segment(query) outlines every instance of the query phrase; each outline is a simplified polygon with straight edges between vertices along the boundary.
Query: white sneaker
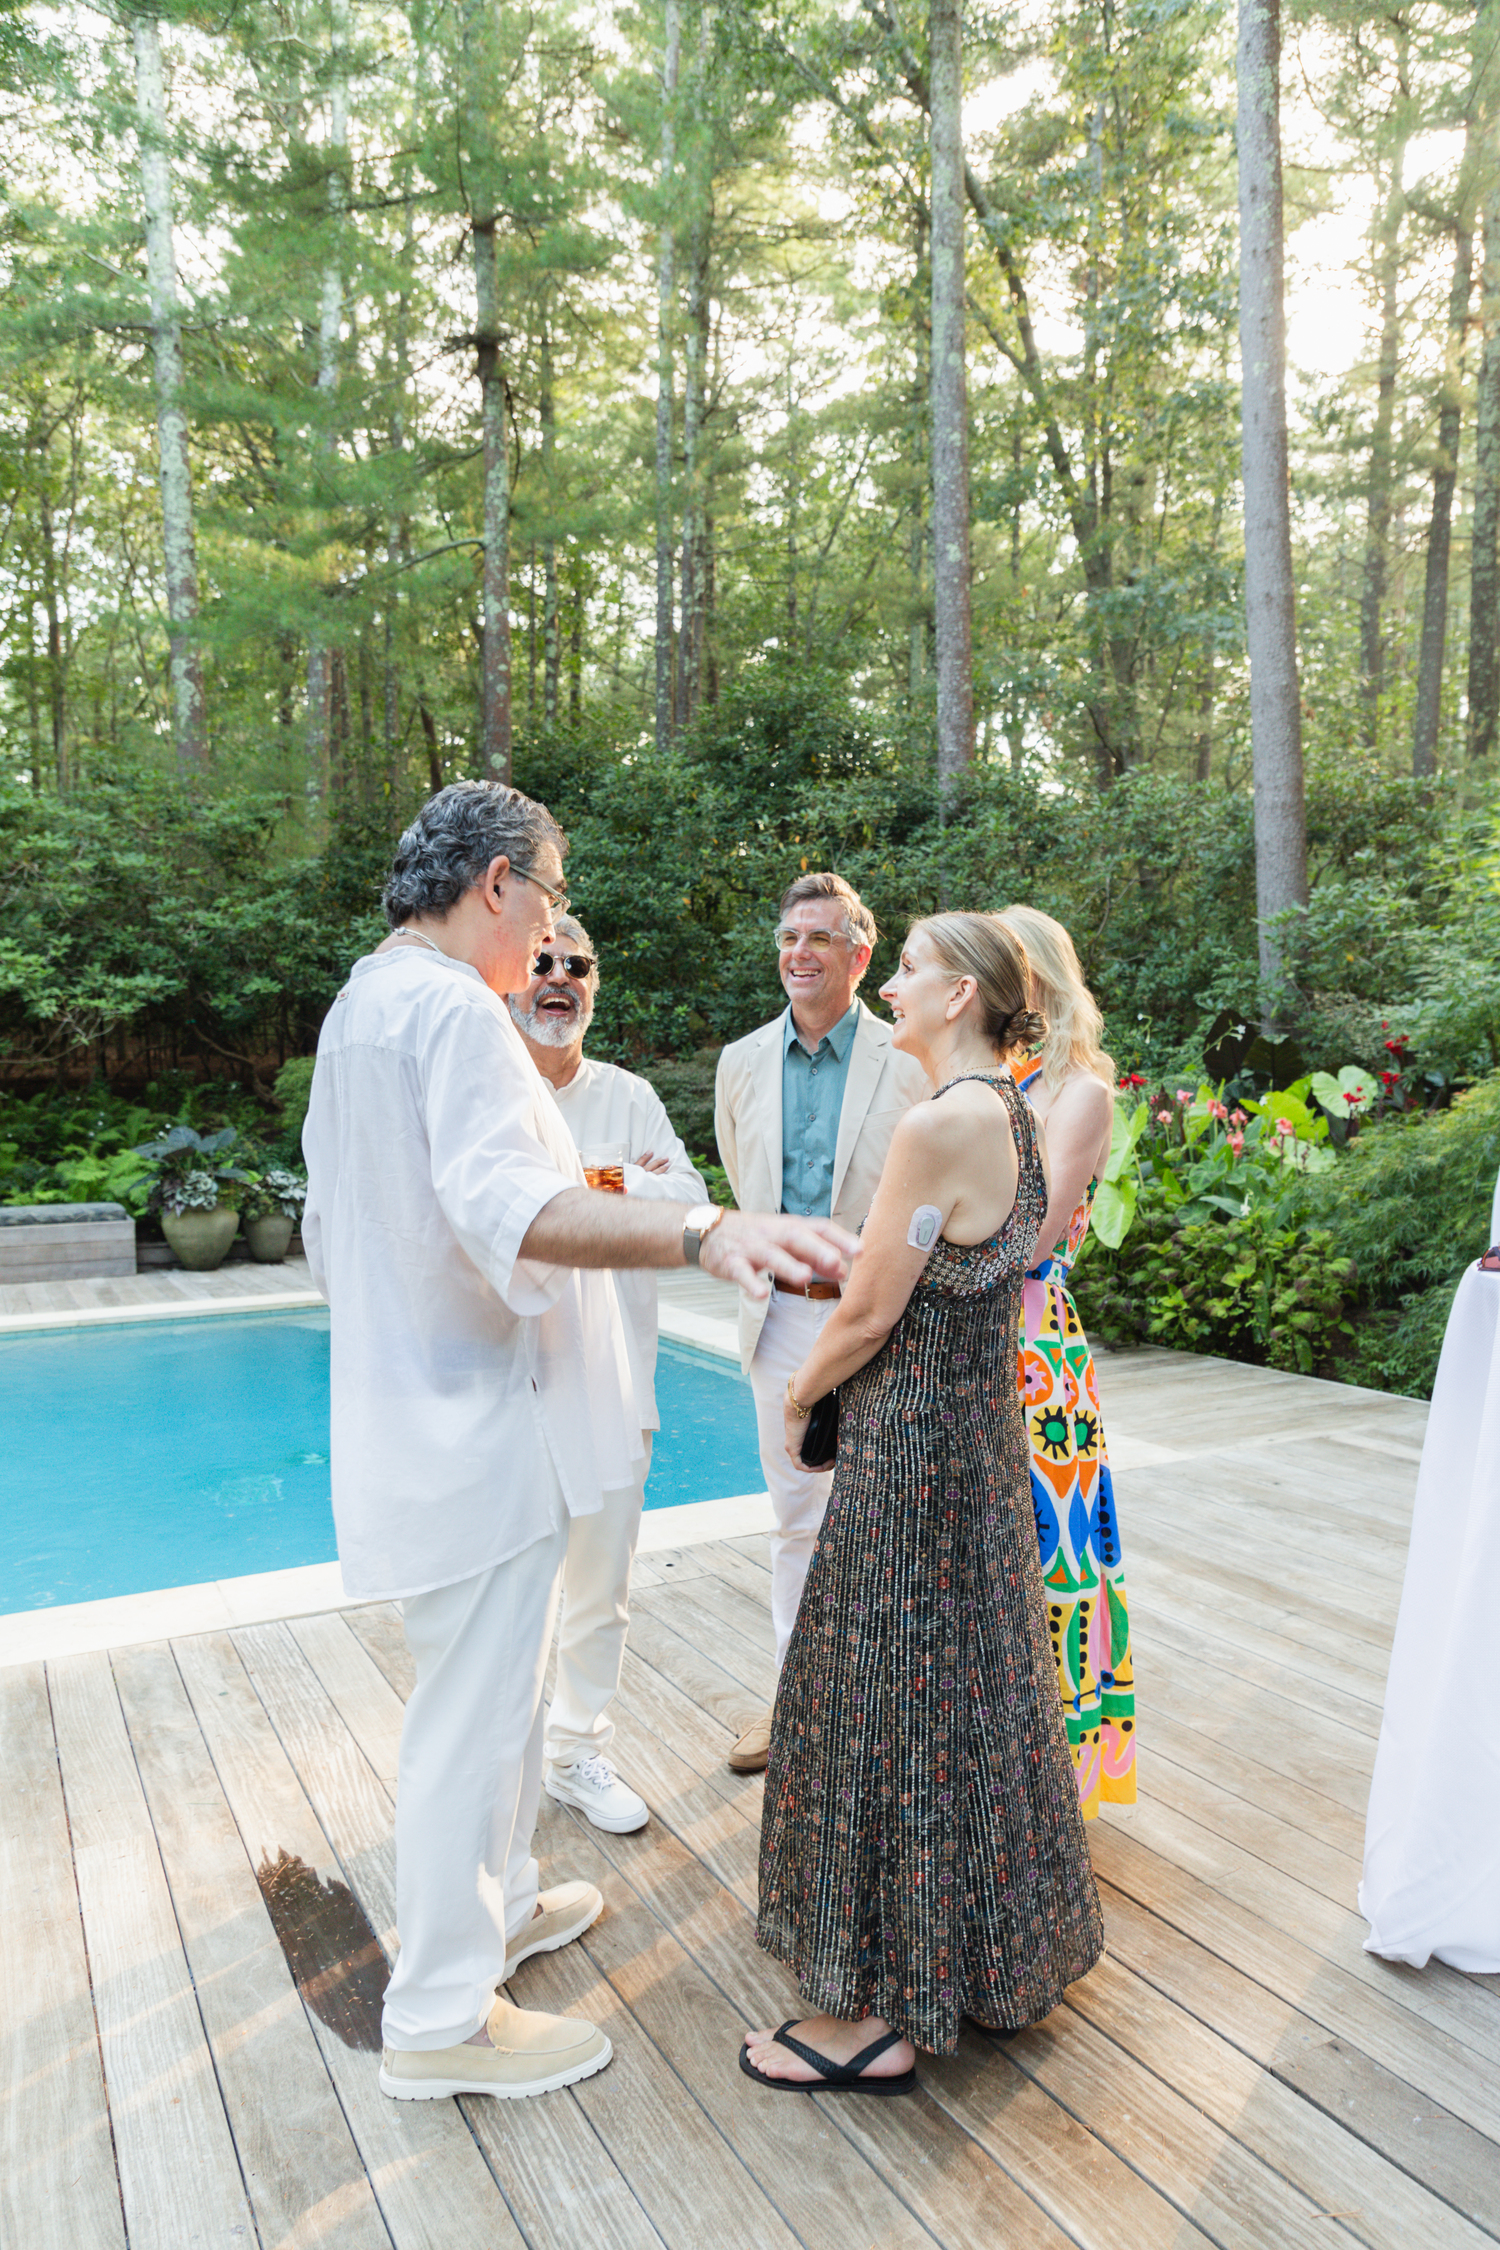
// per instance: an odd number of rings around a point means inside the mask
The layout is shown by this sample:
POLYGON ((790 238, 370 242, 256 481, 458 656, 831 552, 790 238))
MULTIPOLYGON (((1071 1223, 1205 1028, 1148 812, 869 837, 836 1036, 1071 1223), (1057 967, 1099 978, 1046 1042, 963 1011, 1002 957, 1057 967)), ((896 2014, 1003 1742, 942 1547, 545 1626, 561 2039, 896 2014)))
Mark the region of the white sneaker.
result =
POLYGON ((630 1833, 644 1827, 650 1818, 647 1802, 622 1781, 608 1758, 594 1752, 567 1766, 550 1766, 543 1781, 547 1794, 556 1801, 580 1808, 593 1826, 609 1833, 630 1833))

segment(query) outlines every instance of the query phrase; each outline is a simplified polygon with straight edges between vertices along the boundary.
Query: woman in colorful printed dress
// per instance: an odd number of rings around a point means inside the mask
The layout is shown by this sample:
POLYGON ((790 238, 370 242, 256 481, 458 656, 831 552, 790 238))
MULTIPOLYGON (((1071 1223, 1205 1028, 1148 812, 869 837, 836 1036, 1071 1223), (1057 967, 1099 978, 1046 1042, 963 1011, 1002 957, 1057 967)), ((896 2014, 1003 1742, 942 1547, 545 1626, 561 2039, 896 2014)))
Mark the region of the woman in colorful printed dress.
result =
POLYGON ((1108 1159, 1113 1117, 1114 1065, 1100 1045, 1103 1018, 1085 983, 1071 938, 1059 922, 1029 906, 1011 906, 999 918, 1025 949, 1030 967, 1029 1001, 1047 1020, 1047 1033, 1032 1053, 1012 1058, 1012 1070, 1045 1129, 1052 1191, 1039 1245, 1047 1252, 1029 1271, 1025 1285, 1019 1374, 1031 1452, 1031 1478, 1050 1628, 1083 1816, 1094 1819, 1103 1802, 1134 1803, 1136 1796, 1136 1745, 1132 1655, 1118 1516, 1102 1421, 1094 1361, 1067 1284, 1087 1230, 1095 1191, 1108 1159))
POLYGON ((810 1406, 837 1386, 840 1424, 833 1487, 788 1650, 773 1713, 762 1832, 758 1942, 790 1968, 819 2015, 748 2034, 740 2066, 773 2089, 903 2093, 915 2086, 915 2048, 952 2053, 964 2015, 997 2033, 1040 2020, 1100 1955, 1103 1928, 1048 1645, 1029 1486, 1029 1456, 1013 1368, 1020 1293, 1049 1197, 1039 1131, 1004 1057, 1043 1028, 1028 1008, 1025 956, 992 915, 944 914, 915 926, 888 986, 897 1048, 921 1061, 937 1091, 899 1120, 845 1296, 787 1387, 787 1453, 799 1461, 810 1406))

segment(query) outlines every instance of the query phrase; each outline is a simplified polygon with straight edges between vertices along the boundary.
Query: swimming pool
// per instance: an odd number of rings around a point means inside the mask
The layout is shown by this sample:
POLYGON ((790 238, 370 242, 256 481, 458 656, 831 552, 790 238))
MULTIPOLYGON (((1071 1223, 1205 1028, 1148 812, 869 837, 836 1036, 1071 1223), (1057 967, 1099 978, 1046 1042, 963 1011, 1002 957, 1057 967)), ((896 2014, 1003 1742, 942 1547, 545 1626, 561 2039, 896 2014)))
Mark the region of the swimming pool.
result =
MULTIPOLYGON (((68 1329, 0 1337, 0 1614, 329 1561, 335 1556, 328 1469, 328 1313, 321 1309, 68 1329)), ((762 1486, 752 1395, 732 1364, 664 1341, 656 1384, 661 1420, 645 1504, 651 1508, 753 1492, 762 1486)))

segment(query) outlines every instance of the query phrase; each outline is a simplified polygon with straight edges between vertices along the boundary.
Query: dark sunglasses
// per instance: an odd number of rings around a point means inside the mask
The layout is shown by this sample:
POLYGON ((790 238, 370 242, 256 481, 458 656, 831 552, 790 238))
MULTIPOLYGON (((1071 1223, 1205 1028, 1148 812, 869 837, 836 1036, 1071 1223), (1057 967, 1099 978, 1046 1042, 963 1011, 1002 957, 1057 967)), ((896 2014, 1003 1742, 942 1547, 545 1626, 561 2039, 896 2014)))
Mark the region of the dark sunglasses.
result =
POLYGON ((579 980, 585 979, 597 965, 594 958, 585 954, 557 955, 544 951, 536 955, 533 974, 544 978, 550 975, 555 965, 560 962, 570 977, 579 980))

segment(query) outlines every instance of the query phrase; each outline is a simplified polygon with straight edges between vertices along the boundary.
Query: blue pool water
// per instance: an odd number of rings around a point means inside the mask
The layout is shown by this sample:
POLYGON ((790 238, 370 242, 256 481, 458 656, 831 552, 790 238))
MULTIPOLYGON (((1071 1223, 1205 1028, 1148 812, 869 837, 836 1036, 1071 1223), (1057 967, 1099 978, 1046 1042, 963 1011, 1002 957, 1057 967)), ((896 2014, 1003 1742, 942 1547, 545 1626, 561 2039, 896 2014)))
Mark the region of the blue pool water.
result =
MULTIPOLYGON (((328 1461, 328 1315, 321 1310, 61 1330, 0 1338, 0 1613, 324 1562, 334 1556, 328 1461)), ((752 1396, 731 1364, 664 1342, 656 1381, 661 1421, 645 1504, 650 1508, 748 1492, 761 1487, 752 1396)))

